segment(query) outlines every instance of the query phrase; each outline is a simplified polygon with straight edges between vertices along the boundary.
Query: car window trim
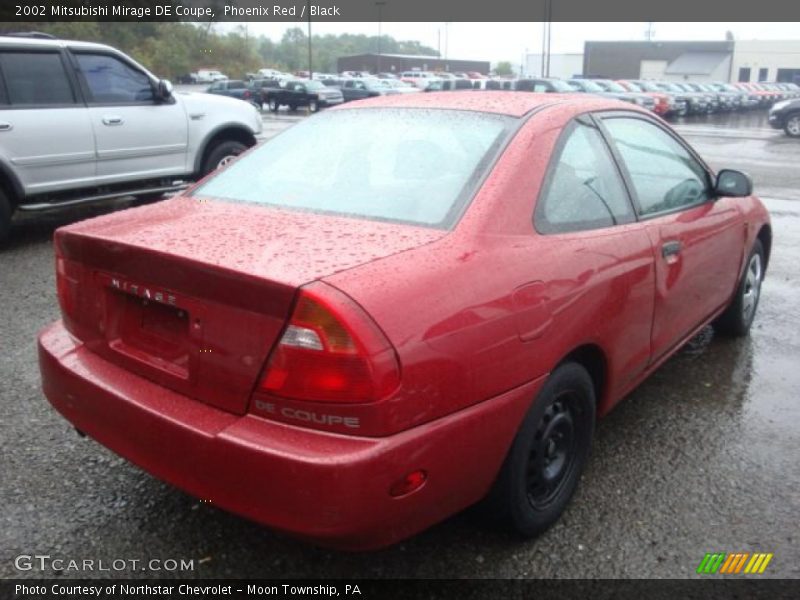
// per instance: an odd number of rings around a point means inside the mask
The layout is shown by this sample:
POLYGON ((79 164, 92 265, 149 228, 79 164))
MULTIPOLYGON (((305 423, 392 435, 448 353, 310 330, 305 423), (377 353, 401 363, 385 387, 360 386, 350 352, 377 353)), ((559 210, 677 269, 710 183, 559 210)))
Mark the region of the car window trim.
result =
MULTIPOLYGON (((546 109, 562 103, 562 101, 544 103, 535 107, 520 117, 512 120, 503 136, 500 136, 500 141, 495 149, 491 158, 479 173, 474 181, 470 181, 467 185, 470 191, 459 205, 454 205, 442 222, 447 225, 441 228, 449 232, 455 230, 469 209, 502 158, 508 148, 519 133, 534 116, 546 109)), ((462 109, 447 109, 451 110, 464 110, 462 109)))
POLYGON ((693 209, 708 203, 713 203, 716 199, 713 193, 714 172, 697 153, 696 151, 674 132, 648 115, 631 111, 609 110, 611 111, 598 111, 594 113, 601 132, 616 158, 628 186, 630 195, 639 221, 644 221, 693 209), (650 213, 643 213, 639 198, 626 164, 610 133, 605 126, 604 120, 615 118, 631 118, 644 121, 657 127, 668 135, 687 151, 690 155, 702 168, 707 177, 708 195, 707 199, 678 207, 650 213))
POLYGON ((63 48, 45 47, 29 45, 0 45, 0 54, 53 54, 58 56, 68 82, 73 98, 73 103, 14 104, 12 103, 8 92, 9 88, 4 70, 0 60, 0 86, 4 95, 0 95, 0 105, 5 110, 65 109, 82 108, 86 107, 83 96, 78 87, 72 65, 66 56, 63 48))
POLYGON ((612 148, 608 146, 608 141, 590 112, 585 112, 574 116, 563 128, 555 145, 546 169, 545 176, 537 196, 531 219, 534 229, 537 234, 545 236, 562 235, 569 235, 591 231, 601 231, 632 224, 639 221, 639 215, 632 197, 631 191, 612 148), (629 221, 596 227, 566 231, 541 231, 537 225, 539 209, 550 188, 562 153, 572 133, 578 125, 588 126, 597 130, 605 146, 609 153, 609 157, 619 178, 626 195, 626 200, 631 211, 633 219, 629 221))
POLYGON ((0 67, 0 107, 2 107, 2 110, 6 110, 10 108, 9 100, 6 87, 5 79, 4 75, 2 71, 2 67, 0 67))
POLYGON ((121 55, 100 49, 78 49, 68 48, 67 51, 73 63, 76 77, 80 85, 87 107, 102 107, 107 106, 114 107, 137 106, 157 106, 163 104, 170 104, 173 102, 159 102, 156 95, 155 83, 150 75, 121 55), (153 100, 149 101, 129 102, 96 102, 89 100, 94 97, 88 82, 78 61, 78 55, 90 55, 105 56, 120 61, 128 67, 140 73, 146 77, 150 83, 153 94, 153 100))

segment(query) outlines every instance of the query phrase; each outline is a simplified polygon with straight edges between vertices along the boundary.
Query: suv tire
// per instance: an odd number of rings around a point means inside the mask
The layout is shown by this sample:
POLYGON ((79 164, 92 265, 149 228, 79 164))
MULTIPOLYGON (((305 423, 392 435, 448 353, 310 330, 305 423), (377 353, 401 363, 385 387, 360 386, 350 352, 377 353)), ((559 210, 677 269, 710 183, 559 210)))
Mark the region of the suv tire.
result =
POLYGON ((786 135, 790 137, 800 137, 800 112, 795 112, 790 114, 786 118, 784 128, 786 135))
POLYGON ((9 201, 4 191, 0 188, 0 245, 4 242, 10 229, 11 223, 11 219, 13 212, 9 201))
POLYGON ((216 143, 211 149, 205 161, 202 169, 201 176, 204 176, 218 168, 225 166, 243 152, 247 150, 247 146, 238 141, 229 140, 216 143))

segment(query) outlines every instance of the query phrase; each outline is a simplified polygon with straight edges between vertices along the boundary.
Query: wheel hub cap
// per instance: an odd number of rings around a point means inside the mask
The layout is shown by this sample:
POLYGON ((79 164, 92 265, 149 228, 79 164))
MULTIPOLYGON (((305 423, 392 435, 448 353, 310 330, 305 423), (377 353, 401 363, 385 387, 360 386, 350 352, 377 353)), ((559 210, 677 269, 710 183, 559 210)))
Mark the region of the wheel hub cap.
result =
POLYGON ((226 166, 232 162, 236 157, 235 155, 230 155, 222 158, 219 162, 217 166, 218 169, 226 166))
POLYGON ((742 306, 743 316, 746 322, 752 319, 759 296, 762 276, 761 256, 755 253, 750 261, 746 272, 744 289, 742 306))
POLYGON ((536 506, 547 505, 560 492, 561 484, 565 481, 574 461, 575 426, 572 413, 567 403, 562 399, 557 399, 545 412, 537 430, 527 466, 526 481, 529 501, 536 506))

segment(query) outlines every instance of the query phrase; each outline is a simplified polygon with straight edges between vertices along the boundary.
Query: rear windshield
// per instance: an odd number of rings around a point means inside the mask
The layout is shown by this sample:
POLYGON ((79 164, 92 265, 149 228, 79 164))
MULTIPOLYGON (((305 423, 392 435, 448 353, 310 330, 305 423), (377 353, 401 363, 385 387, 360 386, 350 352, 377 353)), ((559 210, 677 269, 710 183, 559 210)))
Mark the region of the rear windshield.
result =
POLYGON ((609 91, 617 93, 625 93, 628 91, 624 87, 617 83, 609 80, 602 80, 597 82, 598 85, 609 91))
POLYGON ((373 108, 336 110, 322 113, 297 124, 246 155, 194 190, 192 196, 228 200, 378 220, 393 221, 446 229, 454 225, 471 197, 476 185, 498 151, 514 120, 506 116, 474 112, 447 110, 373 108))

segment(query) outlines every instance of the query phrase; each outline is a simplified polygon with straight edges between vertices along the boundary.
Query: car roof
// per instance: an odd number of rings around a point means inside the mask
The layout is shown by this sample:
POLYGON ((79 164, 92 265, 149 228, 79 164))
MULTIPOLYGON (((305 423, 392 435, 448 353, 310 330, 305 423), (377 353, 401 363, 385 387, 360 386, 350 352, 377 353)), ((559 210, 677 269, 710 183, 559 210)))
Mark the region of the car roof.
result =
POLYGON ((4 45, 15 45, 31 47, 39 47, 62 48, 66 47, 88 49, 112 49, 110 46, 89 42, 71 40, 51 39, 46 39, 30 37, 24 37, 0 35, 0 42, 4 45))
MULTIPOLYGON (((472 91, 467 90, 456 92, 432 92, 421 94, 388 95, 359 101, 353 108, 372 107, 443 109, 472 111, 506 115, 519 118, 540 107, 555 104, 573 107, 576 113, 585 110, 620 109, 642 112, 629 103, 611 99, 583 94, 565 94, 507 91, 472 91)), ((347 110, 352 108, 341 104, 332 110, 347 110)))

